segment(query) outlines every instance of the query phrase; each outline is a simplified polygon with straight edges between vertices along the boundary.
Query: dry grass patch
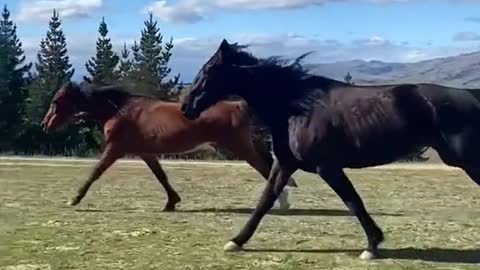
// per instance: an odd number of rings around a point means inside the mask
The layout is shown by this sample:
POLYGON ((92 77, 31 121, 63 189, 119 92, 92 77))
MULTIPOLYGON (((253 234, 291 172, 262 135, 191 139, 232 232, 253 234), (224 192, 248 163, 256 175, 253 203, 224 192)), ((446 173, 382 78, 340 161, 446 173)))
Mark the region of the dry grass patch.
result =
POLYGON ((97 183, 78 207, 67 207, 65 203, 91 170, 88 166, 32 166, 0 162, 0 269, 254 269, 480 269, 480 189, 460 171, 383 169, 348 171, 369 210, 385 232, 386 240, 382 250, 387 259, 370 262, 358 261, 357 256, 365 245, 365 237, 357 220, 349 215, 341 201, 327 186, 314 175, 302 173, 295 174, 300 188, 291 190, 292 209, 287 212, 274 211, 264 219, 257 233, 245 247, 246 251, 233 254, 222 252, 223 244, 241 228, 255 205, 264 183, 253 169, 243 166, 216 166, 188 164, 169 164, 164 167, 183 200, 176 213, 161 213, 166 197, 148 170, 144 166, 116 165, 97 183))

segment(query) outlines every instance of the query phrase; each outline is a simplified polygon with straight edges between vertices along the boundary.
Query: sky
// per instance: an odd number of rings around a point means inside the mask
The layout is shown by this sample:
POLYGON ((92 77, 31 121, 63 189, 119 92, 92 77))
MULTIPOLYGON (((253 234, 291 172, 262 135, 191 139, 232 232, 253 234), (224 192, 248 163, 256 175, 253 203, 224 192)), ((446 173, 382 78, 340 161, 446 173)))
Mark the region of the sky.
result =
POLYGON ((172 73, 180 73, 182 81, 190 82, 200 67, 218 47, 222 39, 250 45, 249 51, 260 57, 276 55, 295 57, 309 51, 315 51, 305 61, 313 63, 324 63, 357 59, 393 62, 412 62, 455 55, 480 50, 480 0, 164 0, 160 1, 150 0, 2 0, 11 11, 14 20, 18 27, 18 32, 29 60, 34 61, 41 40, 45 36, 54 7, 59 11, 68 45, 68 51, 76 71, 75 78, 81 78, 85 73, 84 63, 95 53, 95 42, 98 36, 98 25, 104 16, 115 48, 119 51, 125 42, 128 46, 140 38, 140 32, 149 12, 152 12, 160 27, 165 39, 173 38, 174 46, 171 62, 172 73))

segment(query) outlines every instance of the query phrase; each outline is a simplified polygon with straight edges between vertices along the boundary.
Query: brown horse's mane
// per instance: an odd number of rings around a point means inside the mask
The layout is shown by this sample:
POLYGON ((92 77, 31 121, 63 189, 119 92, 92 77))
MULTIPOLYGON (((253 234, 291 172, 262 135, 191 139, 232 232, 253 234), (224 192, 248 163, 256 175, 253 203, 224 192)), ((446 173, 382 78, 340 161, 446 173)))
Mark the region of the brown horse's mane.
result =
POLYGON ((127 102, 133 98, 138 98, 155 99, 155 97, 147 95, 139 94, 134 94, 125 86, 118 84, 104 84, 100 85, 87 82, 83 82, 79 84, 74 83, 70 83, 70 87, 67 87, 67 89, 74 89, 79 90, 86 100, 91 101, 101 101, 109 105, 107 106, 115 105, 116 108, 122 108, 127 102))
POLYGON ((150 97, 150 96, 138 94, 133 94, 126 86, 118 84, 105 84, 99 85, 85 82, 81 82, 78 86, 81 92, 88 96, 97 95, 107 97, 111 97, 109 96, 116 97, 120 96, 131 97, 150 97))

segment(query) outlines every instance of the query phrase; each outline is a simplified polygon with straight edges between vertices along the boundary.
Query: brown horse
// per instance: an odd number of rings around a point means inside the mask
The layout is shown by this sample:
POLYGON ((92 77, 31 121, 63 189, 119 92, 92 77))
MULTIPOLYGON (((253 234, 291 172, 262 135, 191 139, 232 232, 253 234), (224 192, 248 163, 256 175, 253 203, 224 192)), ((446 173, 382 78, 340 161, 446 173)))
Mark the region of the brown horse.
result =
MULTIPOLYGON (((106 145, 101 157, 87 181, 82 185, 73 199, 69 201, 69 205, 73 206, 78 204, 83 199, 91 185, 117 160, 127 155, 138 155, 148 166, 166 191, 168 198, 164 211, 174 211, 177 203, 181 201, 180 197, 171 185, 157 158, 159 154, 183 153, 194 151, 203 145, 212 143, 229 150, 240 159, 246 161, 267 180, 273 161, 270 151, 259 151, 252 140, 252 128, 248 120, 245 103, 228 101, 220 103, 204 113, 196 120, 189 120, 183 116, 179 103, 162 101, 148 96, 133 95, 118 86, 104 86, 98 87, 84 83, 80 85, 69 83, 58 89, 42 122, 45 132, 57 129, 66 124, 77 120, 79 115, 87 115, 102 127, 106 145)), ((279 200, 281 209, 289 208, 288 195, 286 191, 279 200)), ((296 186, 295 182, 292 178, 289 185, 296 186)))

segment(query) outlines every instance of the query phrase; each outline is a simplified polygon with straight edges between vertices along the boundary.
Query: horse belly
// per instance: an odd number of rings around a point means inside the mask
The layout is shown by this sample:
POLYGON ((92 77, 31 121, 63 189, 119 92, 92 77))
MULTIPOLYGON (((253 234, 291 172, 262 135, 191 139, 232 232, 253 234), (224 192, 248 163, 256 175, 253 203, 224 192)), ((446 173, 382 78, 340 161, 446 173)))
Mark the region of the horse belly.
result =
POLYGON ((412 153, 419 151, 429 144, 427 138, 419 137, 400 133, 389 136, 384 136, 376 138, 366 142, 361 146, 352 145, 351 150, 346 152, 350 154, 350 158, 347 159, 344 165, 345 167, 358 168, 383 165, 397 161, 412 153))
POLYGON ((400 130, 391 131, 391 133, 373 137, 363 141, 361 145, 347 136, 345 136, 340 133, 335 133, 322 137, 311 135, 303 135, 304 137, 291 138, 292 140, 303 141, 303 143, 291 143, 291 146, 298 146, 290 148, 298 160, 303 164, 310 167, 314 165, 325 166, 335 166, 349 168, 360 168, 387 164, 396 161, 429 145, 428 138, 407 133, 400 130))
POLYGON ((166 144, 158 145, 154 148, 157 153, 168 154, 184 154, 191 153, 199 151, 215 151, 215 149, 211 144, 210 142, 188 143, 182 143, 176 142, 178 143, 170 144, 166 144))
POLYGON ((143 153, 168 154, 172 154, 189 153, 202 150, 212 150, 210 143, 202 134, 197 134, 194 132, 185 132, 181 131, 171 132, 155 130, 140 130, 140 132, 133 133, 129 132, 123 133, 121 140, 116 140, 116 145, 121 145, 126 153, 140 154, 143 153))
POLYGON ((169 136, 159 136, 154 138, 148 143, 145 146, 149 148, 150 151, 158 153, 169 154, 174 154, 189 153, 198 151, 203 150, 211 150, 210 142, 204 139, 199 136, 191 136, 179 134, 169 136))

